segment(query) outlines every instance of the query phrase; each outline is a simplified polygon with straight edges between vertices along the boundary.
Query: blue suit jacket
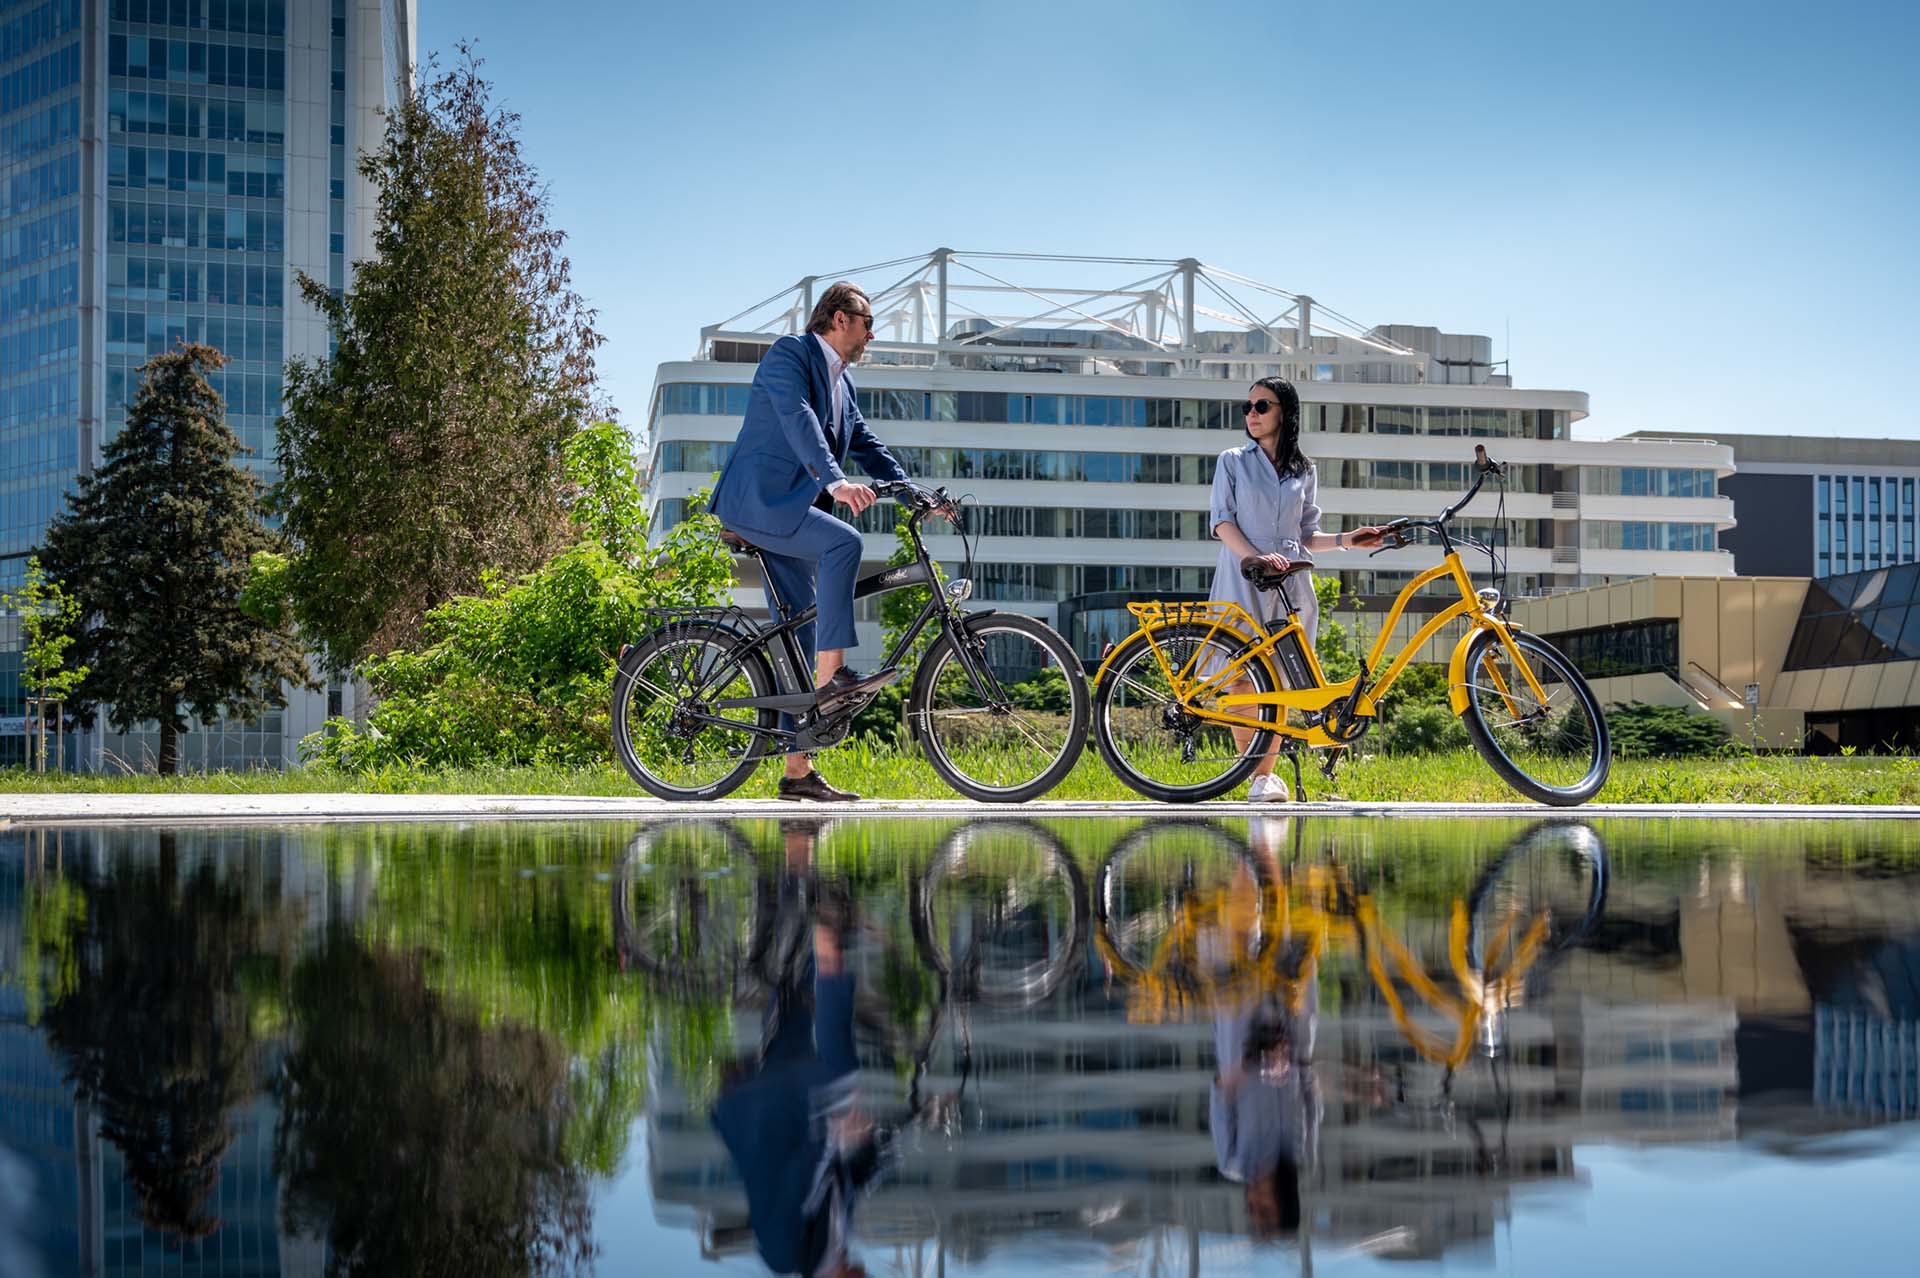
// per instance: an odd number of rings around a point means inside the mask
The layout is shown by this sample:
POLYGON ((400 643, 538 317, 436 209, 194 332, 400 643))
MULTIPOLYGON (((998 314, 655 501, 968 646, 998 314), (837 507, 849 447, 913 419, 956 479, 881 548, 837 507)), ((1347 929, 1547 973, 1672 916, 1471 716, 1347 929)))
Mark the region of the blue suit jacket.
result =
POLYGON ((846 478, 841 467, 850 457, 877 479, 904 480, 907 472, 871 432, 859 412, 852 377, 843 371, 846 405, 844 427, 832 440, 824 424, 831 420, 832 397, 826 358, 813 334, 784 336, 774 343, 758 365, 741 431, 715 485, 709 509, 729 528, 786 537, 799 529, 808 508, 833 484, 846 478))

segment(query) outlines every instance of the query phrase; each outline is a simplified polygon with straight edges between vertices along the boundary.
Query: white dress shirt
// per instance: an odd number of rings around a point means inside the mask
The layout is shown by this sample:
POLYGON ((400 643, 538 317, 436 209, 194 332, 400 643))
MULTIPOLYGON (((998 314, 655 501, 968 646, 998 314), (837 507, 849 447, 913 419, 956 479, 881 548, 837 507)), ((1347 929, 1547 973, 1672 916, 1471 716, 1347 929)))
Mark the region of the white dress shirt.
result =
MULTIPOLYGON (((844 429, 846 392, 843 376, 848 364, 838 354, 818 333, 813 333, 815 340, 825 357, 828 366, 831 397, 831 427, 837 430, 844 429)), ((829 485, 828 492, 833 493, 852 481, 841 480, 829 485)))

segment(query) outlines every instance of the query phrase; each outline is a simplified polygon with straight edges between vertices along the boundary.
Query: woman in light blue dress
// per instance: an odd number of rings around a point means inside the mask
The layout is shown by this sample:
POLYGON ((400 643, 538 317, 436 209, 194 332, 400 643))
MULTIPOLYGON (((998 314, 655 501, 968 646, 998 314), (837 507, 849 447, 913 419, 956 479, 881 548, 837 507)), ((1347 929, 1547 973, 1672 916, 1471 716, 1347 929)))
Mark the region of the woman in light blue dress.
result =
MULTIPOLYGON (((1382 530, 1374 525, 1332 535, 1321 531, 1315 466, 1300 450, 1299 398, 1291 382, 1275 376, 1255 382, 1241 408, 1250 444, 1221 453, 1215 470, 1208 526, 1221 543, 1209 598, 1237 603, 1265 625, 1285 617, 1281 592, 1258 592, 1242 575, 1242 560, 1257 557, 1275 572, 1314 552, 1343 548, 1370 548, 1379 544, 1382 530)), ((1256 801, 1285 801, 1291 797, 1284 781, 1273 774, 1278 750, 1261 758, 1250 783, 1249 798, 1256 801)), ((1310 645, 1317 635, 1318 608, 1309 571, 1291 579, 1288 588, 1310 645)), ((1257 691, 1249 679, 1226 686, 1228 694, 1248 694, 1257 691)), ((1244 752, 1252 738, 1252 730, 1233 729, 1234 740, 1244 752)))

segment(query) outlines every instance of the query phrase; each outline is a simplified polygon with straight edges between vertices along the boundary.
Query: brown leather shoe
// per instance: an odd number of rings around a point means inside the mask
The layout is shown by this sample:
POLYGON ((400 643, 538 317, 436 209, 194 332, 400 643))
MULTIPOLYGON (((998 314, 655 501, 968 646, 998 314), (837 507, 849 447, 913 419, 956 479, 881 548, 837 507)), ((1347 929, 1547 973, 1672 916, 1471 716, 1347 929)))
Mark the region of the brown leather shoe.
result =
POLYGON ((840 790, 828 784, 817 771, 810 771, 806 776, 797 779, 782 777, 778 783, 777 798, 788 801, 837 802, 856 802, 861 796, 857 794, 840 790))

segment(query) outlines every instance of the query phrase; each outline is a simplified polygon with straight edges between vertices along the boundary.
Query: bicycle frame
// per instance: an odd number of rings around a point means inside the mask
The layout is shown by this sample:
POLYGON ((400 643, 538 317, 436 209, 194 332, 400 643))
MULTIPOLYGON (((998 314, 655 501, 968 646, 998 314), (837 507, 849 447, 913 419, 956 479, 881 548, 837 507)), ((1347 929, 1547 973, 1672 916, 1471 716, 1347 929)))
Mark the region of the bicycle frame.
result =
MULTIPOLYGON (((1375 718, 1380 701, 1423 645, 1455 619, 1468 619, 1472 628, 1456 645, 1449 666, 1450 702, 1456 715, 1466 711, 1466 650, 1478 630, 1494 630, 1539 705, 1548 697, 1511 635, 1512 625, 1496 614, 1476 591, 1457 551, 1447 539, 1442 562, 1416 576, 1399 592, 1355 678, 1329 684, 1296 611, 1290 610, 1284 623, 1271 633, 1240 606, 1229 601, 1177 604, 1155 602, 1129 604, 1182 711, 1193 718, 1301 739, 1314 748, 1338 748, 1347 743, 1329 735, 1322 724, 1294 728, 1281 714, 1273 722, 1230 711, 1269 706, 1315 714, 1346 701, 1353 718, 1375 718), (1222 669, 1207 677, 1197 671, 1204 645, 1177 670, 1153 635, 1160 626, 1195 622, 1209 625, 1208 640, 1218 636, 1241 647, 1222 669), (1432 616, 1401 649, 1380 677, 1370 681, 1369 671, 1379 670, 1394 626, 1417 591, 1446 577, 1460 590, 1460 600, 1432 616), (1246 678, 1248 668, 1258 660, 1275 672, 1274 654, 1291 650, 1310 676, 1311 686, 1264 693, 1220 694, 1226 686, 1246 678), (1215 695, 1217 710, 1192 704, 1215 695)), ((1521 714, 1497 669, 1488 673, 1516 716, 1521 714)), ((1102 680, 1120 647, 1114 648, 1095 676, 1102 680)))
POLYGON ((1228 888, 1187 898, 1173 930, 1161 941, 1147 970, 1136 969, 1120 956, 1103 926, 1094 932, 1095 949, 1113 972, 1124 973, 1133 990, 1128 999, 1129 1020, 1159 1021, 1185 1011, 1193 994, 1202 1005, 1230 1003, 1272 992, 1297 1014, 1303 1006, 1305 985, 1327 953, 1357 947, 1368 973, 1408 1044, 1423 1058, 1452 1072, 1471 1056, 1477 1032, 1487 1016, 1518 1004, 1526 975, 1540 956, 1549 921, 1536 915, 1510 947, 1506 944, 1518 915, 1510 911, 1494 934, 1499 942, 1476 971, 1467 952, 1470 925, 1466 900, 1454 899, 1448 926, 1448 962, 1457 990, 1442 987, 1381 916, 1371 894, 1357 892, 1342 865, 1300 866, 1305 881, 1294 886, 1279 880, 1261 888, 1259 902, 1235 902, 1228 888), (1291 937, 1303 944, 1296 977, 1283 976, 1261 960, 1219 978, 1196 983, 1176 975, 1191 968, 1199 934, 1213 927, 1247 925, 1254 916, 1267 935, 1291 937), (1402 984, 1455 1028, 1450 1037, 1417 1023, 1400 993, 1402 984))
MULTIPOLYGON (((925 604, 882 660, 881 671, 897 670, 927 625, 936 620, 951 644, 964 671, 996 710, 1007 704, 1007 694, 990 667, 964 640, 968 615, 960 610, 958 598, 949 598, 918 529, 928 510, 914 505, 907 517, 908 537, 916 556, 914 563, 891 566, 856 581, 855 601, 923 585, 932 588, 925 604)), ((772 667, 778 694, 762 697, 722 698, 711 703, 715 710, 770 709, 796 714, 811 710, 816 703, 812 670, 798 636, 799 629, 817 620, 817 606, 811 606, 746 638, 750 643, 735 659, 711 672, 724 685, 752 651, 765 651, 772 667)), ((699 714, 695 719, 747 732, 780 746, 797 744, 810 735, 808 727, 770 729, 710 714, 699 714)), ((770 615, 777 617, 786 611, 761 560, 762 578, 766 588, 770 615)))

